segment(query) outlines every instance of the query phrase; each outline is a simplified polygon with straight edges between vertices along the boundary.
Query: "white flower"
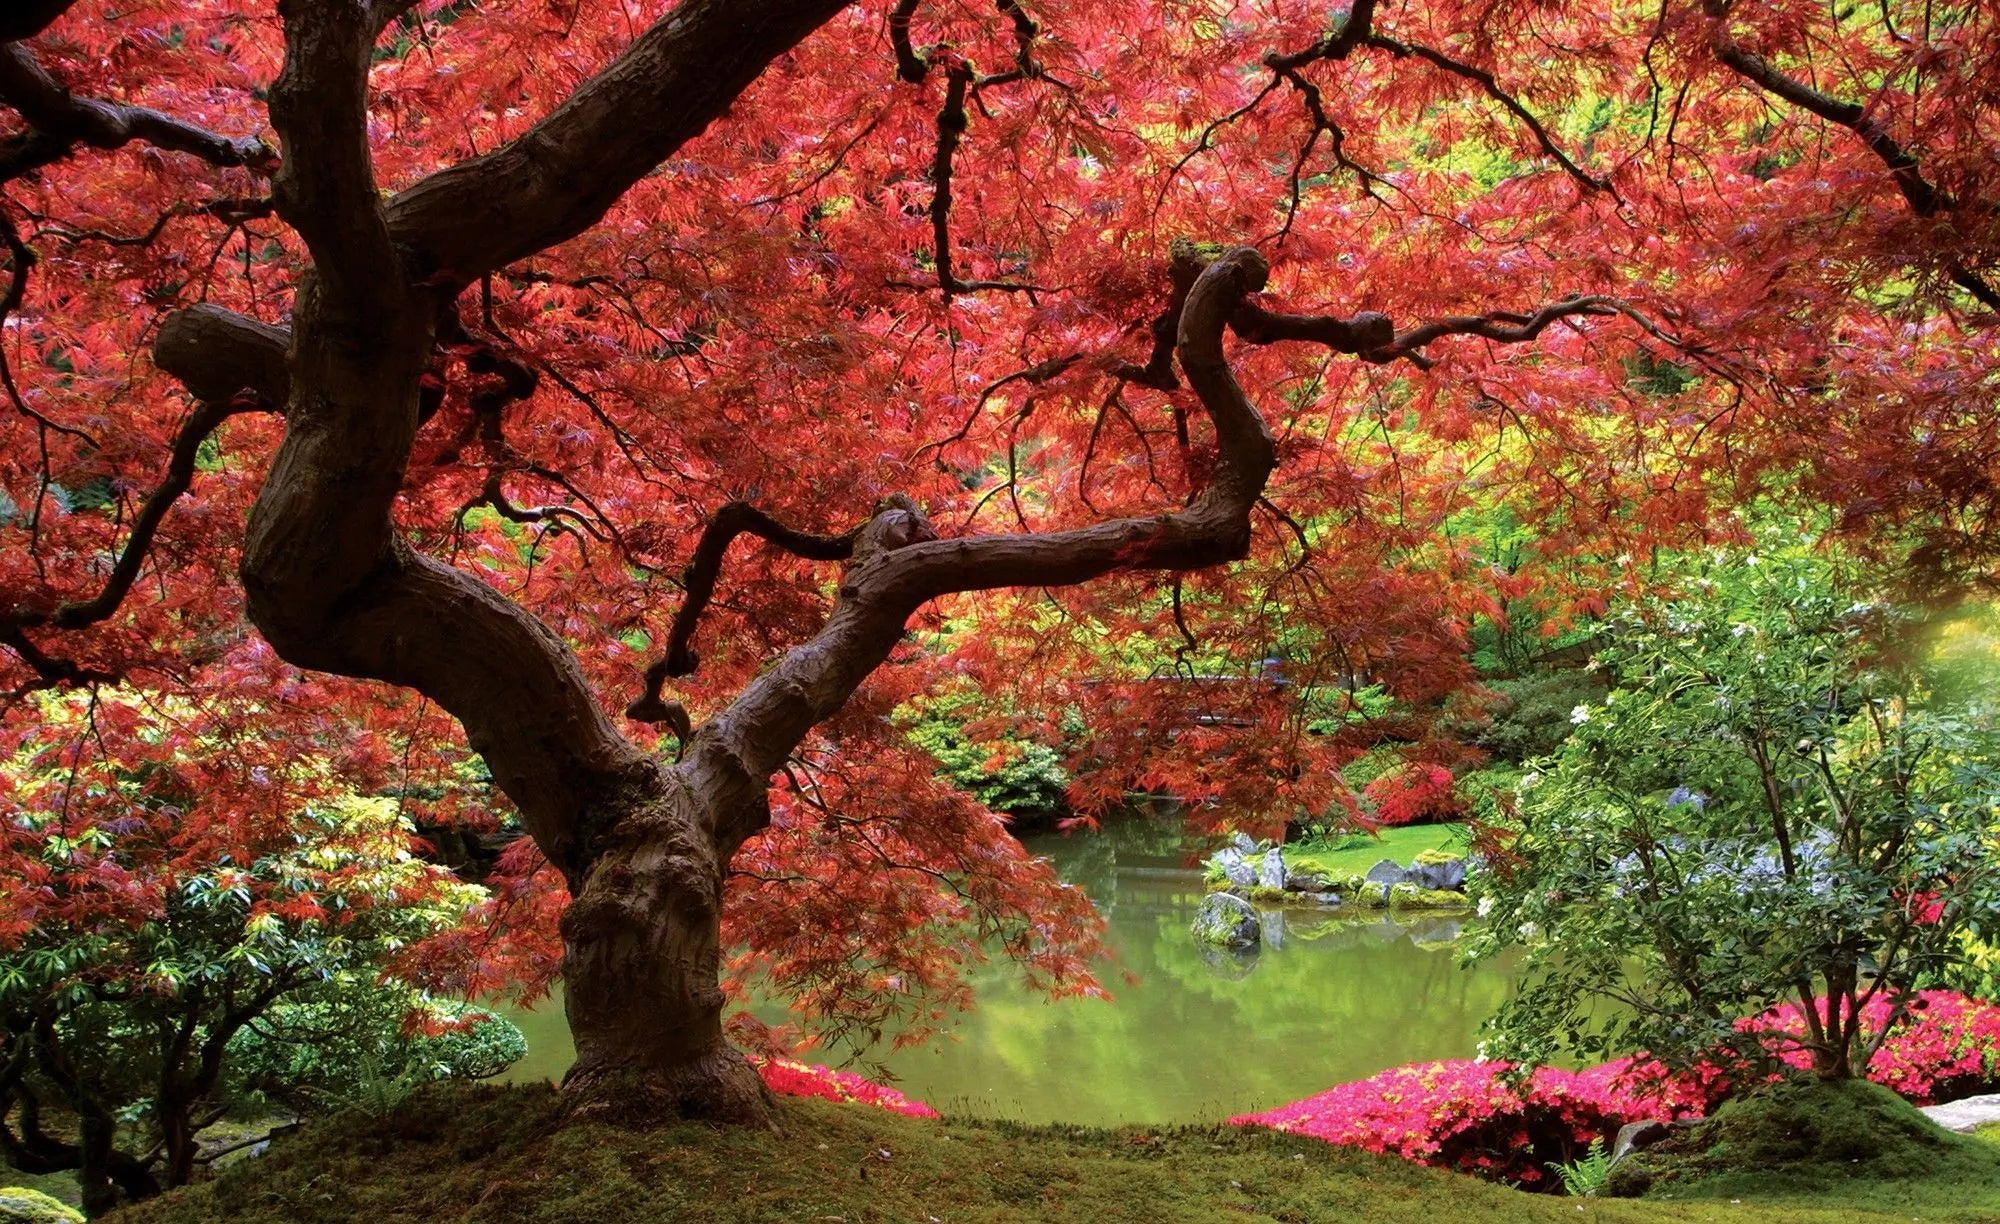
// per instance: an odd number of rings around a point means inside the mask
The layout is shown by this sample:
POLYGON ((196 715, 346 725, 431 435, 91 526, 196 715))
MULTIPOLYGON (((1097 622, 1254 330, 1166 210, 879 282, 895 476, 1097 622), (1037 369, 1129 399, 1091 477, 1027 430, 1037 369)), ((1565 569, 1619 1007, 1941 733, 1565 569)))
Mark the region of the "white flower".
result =
POLYGON ((1522 923, 1517 932, 1522 940, 1532 940, 1538 937, 1540 932, 1538 925, 1532 922, 1522 923))
POLYGON ((1480 897, 1476 907, 1477 916, 1483 918, 1489 915, 1493 908, 1494 902, 1492 896, 1488 895, 1480 897))
POLYGON ((1572 709, 1569 720, 1576 725, 1587 723, 1591 717, 1591 708, 1586 704, 1579 704, 1572 709))
POLYGON ((1535 772, 1531 772, 1524 775, 1517 784, 1517 790, 1524 792, 1539 784, 1542 779, 1541 775, 1535 772))

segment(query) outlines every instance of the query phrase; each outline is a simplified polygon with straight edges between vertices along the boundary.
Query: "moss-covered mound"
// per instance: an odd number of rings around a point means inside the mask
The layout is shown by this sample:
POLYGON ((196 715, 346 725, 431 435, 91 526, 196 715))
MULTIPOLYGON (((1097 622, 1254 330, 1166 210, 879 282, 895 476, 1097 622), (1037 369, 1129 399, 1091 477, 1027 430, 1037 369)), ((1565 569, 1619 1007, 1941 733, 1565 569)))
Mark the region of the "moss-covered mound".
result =
POLYGON ((22 1187, 0 1188, 0 1224, 81 1224, 84 1219, 81 1213, 52 1197, 33 1189, 22 1187))
POLYGON ((1865 1081, 1824 1082, 1800 1078, 1726 1104, 1713 1117, 1679 1138, 1632 1158, 1614 1173, 1612 1190, 1643 1191, 1652 1199, 1751 1199, 1764 1202, 1836 1201, 1879 1210, 1898 1211, 1941 1201, 1958 1203, 1974 1218, 2000 1219, 2000 1147, 1944 1131, 1893 1092, 1865 1081))
MULTIPOLYGON (((1655 1224, 1701 1218, 1684 1204, 1573 1200, 1522 1194, 1463 1177, 1261 1129, 1219 1127, 1108 1131, 915 1120, 857 1106, 788 1098, 779 1107, 780 1132, 684 1125, 642 1134, 597 1126, 561 1128, 552 1091, 536 1088, 449 1088, 425 1091, 385 1118, 344 1118, 310 1128, 209 1182, 117 1214, 118 1224, 271 1224, 517 1222, 541 1224, 788 1221, 1034 1224, 1045 1222, 1350 1222, 1430 1224, 1655 1224)), ((1727 1218, 1739 1224, 1887 1224, 1893 1218, 1818 1203, 1794 1208, 1730 1207, 1727 1218)), ((1947 1211, 1924 1213, 1925 1220, 1995 1218, 1947 1211)))

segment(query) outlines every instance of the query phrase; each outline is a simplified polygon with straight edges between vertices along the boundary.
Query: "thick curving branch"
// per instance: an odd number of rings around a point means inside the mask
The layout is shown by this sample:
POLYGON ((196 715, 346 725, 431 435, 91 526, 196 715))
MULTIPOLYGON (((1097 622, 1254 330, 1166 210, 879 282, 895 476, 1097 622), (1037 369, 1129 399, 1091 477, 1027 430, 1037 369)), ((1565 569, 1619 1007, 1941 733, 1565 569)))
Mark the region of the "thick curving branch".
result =
POLYGON ((292 338, 289 329, 265 324, 206 302, 167 314, 155 339, 153 363, 179 380, 198 400, 230 401, 246 390, 272 405, 284 405, 290 397, 291 377, 287 359, 292 338))
POLYGON ((8 4, 0 9, 0 44, 30 38, 40 33, 75 4, 75 0, 9 0, 8 4))
POLYGON ((408 250, 417 275, 460 286, 578 234, 597 222, 625 191, 714 121, 775 59, 847 7, 847 0, 682 0, 617 58, 523 135, 492 151, 440 171, 400 193, 387 205, 388 221, 397 243, 408 250))
MULTIPOLYGON (((188 154, 217 165, 268 169, 275 156, 260 139, 226 137, 157 110, 76 96, 46 72, 25 45, 0 45, 0 102, 19 112, 29 129, 0 143, 0 183, 15 179, 69 155, 78 144, 108 150, 139 140, 165 150, 188 154)), ((0 37, 7 27, 0 23, 0 37)))
POLYGON ((685 766, 710 785, 741 799, 714 812, 714 836, 727 852, 762 825, 765 782, 814 724, 830 716, 895 647, 910 616, 925 603, 946 594, 1003 587, 1075 585, 1121 569, 1201 569, 1247 555, 1252 511, 1277 460, 1271 434, 1230 370, 1223 351, 1223 329, 1245 295, 1261 290, 1269 271, 1262 257, 1250 248, 1234 248, 1202 268, 1187 249, 1176 254, 1186 271, 1196 271, 1179 318, 1177 351, 1183 374, 1214 424, 1219 458, 1209 484, 1182 510, 1156 516, 1121 518, 1069 531, 937 539, 917 507, 904 500, 877 514, 859 536, 832 615, 818 636, 791 651, 694 736, 685 766))

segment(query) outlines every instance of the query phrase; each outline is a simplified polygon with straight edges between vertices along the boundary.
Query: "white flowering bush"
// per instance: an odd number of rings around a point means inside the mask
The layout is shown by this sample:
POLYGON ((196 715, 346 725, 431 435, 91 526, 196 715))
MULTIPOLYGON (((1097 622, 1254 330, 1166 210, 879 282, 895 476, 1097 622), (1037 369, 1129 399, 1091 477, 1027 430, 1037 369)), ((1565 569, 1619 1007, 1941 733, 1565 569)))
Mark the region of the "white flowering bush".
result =
POLYGON ((1484 922, 1474 955, 1525 945, 1529 980, 1495 1021, 1495 1056, 1535 1064, 1574 1054, 1620 1055, 1643 1049, 1671 1061, 1733 1047, 1750 1058, 1789 1058, 1832 1078, 1860 1073, 1874 1049, 1856 1016, 1895 1009, 1966 956, 1967 936, 1990 942, 2000 903, 1993 862, 2000 797, 2000 740, 1987 711, 1932 684, 1916 616, 1840 591, 1835 564, 1816 554, 1770 549, 1753 564, 1720 556, 1681 576, 1674 596, 1615 614, 1600 662, 1615 684, 1604 703, 1576 708, 1572 736, 1521 782, 1498 852, 1476 886, 1484 922), (1737 1022, 1789 1003, 1801 1022, 1780 1034, 1737 1022))

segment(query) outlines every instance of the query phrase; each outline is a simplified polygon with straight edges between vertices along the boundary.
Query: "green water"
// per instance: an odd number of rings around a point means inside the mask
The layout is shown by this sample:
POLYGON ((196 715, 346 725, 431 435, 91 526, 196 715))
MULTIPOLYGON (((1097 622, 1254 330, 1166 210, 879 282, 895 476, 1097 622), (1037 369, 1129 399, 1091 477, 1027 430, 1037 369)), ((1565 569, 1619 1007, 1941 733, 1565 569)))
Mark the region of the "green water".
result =
MULTIPOLYGON (((948 1112, 1029 1121, 1103 1125, 1211 1120, 1280 1104, 1409 1061, 1472 1057, 1480 1024, 1514 988, 1513 962, 1489 963, 1468 971, 1458 966, 1458 918, 1436 918, 1401 924, 1383 919, 1333 919, 1304 910, 1267 915, 1266 947, 1247 961, 1202 950, 1188 934, 1187 922, 1203 893, 1198 874, 1184 867, 1171 833, 1135 823, 1077 837, 1032 839, 1031 849, 1054 858, 1065 879, 1081 884, 1106 914, 1114 961, 1099 972, 1113 998, 1050 1001, 1021 989, 1001 964, 977 972, 978 1008, 957 1023, 950 1039, 880 1055, 903 1091, 948 1112)), ((558 1004, 513 1017, 529 1038, 530 1054, 509 1073, 515 1079, 558 1078, 572 1056, 558 1004)))

